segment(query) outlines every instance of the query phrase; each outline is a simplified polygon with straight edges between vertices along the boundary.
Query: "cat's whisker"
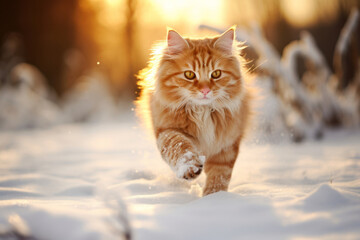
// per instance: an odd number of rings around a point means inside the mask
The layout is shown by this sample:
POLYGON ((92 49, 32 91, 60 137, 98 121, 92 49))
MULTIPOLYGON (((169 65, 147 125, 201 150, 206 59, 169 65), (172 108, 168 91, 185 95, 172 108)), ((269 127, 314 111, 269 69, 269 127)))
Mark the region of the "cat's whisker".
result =
POLYGON ((255 67, 251 66, 253 67, 248 69, 247 68, 246 73, 252 73, 263 65, 267 63, 268 61, 268 59, 265 59, 265 60, 256 66, 255 67))

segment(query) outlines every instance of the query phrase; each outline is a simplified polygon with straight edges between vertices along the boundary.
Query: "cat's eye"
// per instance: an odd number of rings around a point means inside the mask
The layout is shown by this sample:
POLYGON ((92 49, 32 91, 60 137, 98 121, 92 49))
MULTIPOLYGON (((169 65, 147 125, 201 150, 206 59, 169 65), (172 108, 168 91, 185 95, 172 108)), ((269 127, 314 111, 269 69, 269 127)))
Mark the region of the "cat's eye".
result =
POLYGON ((184 75, 187 79, 192 80, 196 77, 195 73, 192 71, 186 71, 185 70, 184 75))
POLYGON ((219 78, 221 75, 221 70, 216 70, 212 72, 211 75, 212 78, 215 79, 219 78))

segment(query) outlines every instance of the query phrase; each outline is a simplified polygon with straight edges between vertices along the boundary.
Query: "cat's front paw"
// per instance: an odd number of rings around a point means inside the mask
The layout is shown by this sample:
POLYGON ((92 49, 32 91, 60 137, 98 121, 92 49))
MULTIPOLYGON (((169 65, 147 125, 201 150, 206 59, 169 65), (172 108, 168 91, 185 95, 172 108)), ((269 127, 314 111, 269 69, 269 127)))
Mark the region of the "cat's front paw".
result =
POLYGON ((178 160, 175 168, 176 174, 178 178, 183 178, 188 180, 195 179, 201 172, 202 171, 205 160, 205 156, 199 156, 189 151, 188 151, 178 160))

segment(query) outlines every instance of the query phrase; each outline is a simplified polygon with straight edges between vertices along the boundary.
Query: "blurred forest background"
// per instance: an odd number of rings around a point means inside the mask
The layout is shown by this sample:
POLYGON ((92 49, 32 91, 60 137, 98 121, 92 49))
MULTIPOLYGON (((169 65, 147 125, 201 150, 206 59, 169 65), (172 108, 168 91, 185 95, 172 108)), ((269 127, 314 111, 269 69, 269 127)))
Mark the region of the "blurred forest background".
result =
MULTIPOLYGON (((193 0, 68 0, 12 0, 0 2, 0 37, 1 41, 0 72, 0 108, 3 113, 0 117, 1 127, 15 128, 36 126, 49 123, 60 118, 56 112, 62 110, 62 116, 67 115, 62 121, 86 121, 90 119, 106 118, 113 114, 113 110, 132 102, 138 93, 135 74, 147 64, 152 44, 166 37, 166 27, 170 26, 186 36, 205 36, 215 33, 207 27, 199 29, 200 24, 225 29, 235 24, 239 29, 250 30, 255 23, 262 30, 263 36, 281 56, 286 46, 290 43, 301 38, 301 32, 305 30, 313 37, 331 72, 335 72, 334 57, 337 42, 352 10, 360 8, 360 0, 211 0, 207 1, 193 0), (36 113, 35 107, 28 107, 28 110, 14 110, 16 105, 29 105, 29 96, 13 100, 15 89, 24 84, 48 100, 48 103, 36 103, 38 109, 41 104, 41 112, 36 113), (44 115, 43 120, 32 120, 23 124, 24 115, 44 115), (93 109, 99 110, 95 115, 93 109)), ((262 63, 257 61, 259 53, 250 49, 246 57, 253 63, 252 67, 256 73, 262 63)), ((358 64, 359 46, 358 41, 351 50, 355 55, 355 64, 358 64)), ((351 31, 358 36, 360 35, 360 23, 351 31)))

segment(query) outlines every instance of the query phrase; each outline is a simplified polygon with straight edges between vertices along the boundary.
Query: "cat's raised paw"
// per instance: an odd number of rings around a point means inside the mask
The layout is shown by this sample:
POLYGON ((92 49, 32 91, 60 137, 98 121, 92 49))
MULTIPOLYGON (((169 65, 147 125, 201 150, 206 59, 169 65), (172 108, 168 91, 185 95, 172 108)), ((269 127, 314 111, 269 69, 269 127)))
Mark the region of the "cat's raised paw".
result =
POLYGON ((198 156, 198 155, 188 151, 179 159, 176 165, 175 171, 178 178, 182 178, 187 180, 191 180, 196 178, 196 177, 200 175, 201 171, 202 171, 205 160, 205 156, 198 156))

